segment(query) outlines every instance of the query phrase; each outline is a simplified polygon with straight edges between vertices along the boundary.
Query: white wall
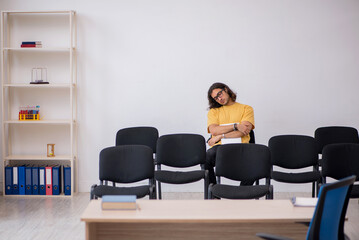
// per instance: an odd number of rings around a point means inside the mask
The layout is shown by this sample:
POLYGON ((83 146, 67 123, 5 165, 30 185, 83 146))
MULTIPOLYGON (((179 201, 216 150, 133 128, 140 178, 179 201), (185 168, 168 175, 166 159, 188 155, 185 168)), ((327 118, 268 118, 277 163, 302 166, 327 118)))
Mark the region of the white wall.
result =
MULTIPOLYGON (((207 91, 212 83, 218 81, 225 82, 238 93, 238 101, 253 106, 255 111, 257 143, 266 144, 271 136, 279 134, 304 134, 313 136, 316 127, 331 125, 347 125, 359 128, 359 108, 355 106, 359 99, 359 0, 304 0, 300 1, 276 0, 237 1, 233 0, 158 0, 154 1, 140 0, 112 0, 96 1, 82 0, 50 1, 2 0, 0 4, 1 10, 76 10, 78 23, 78 94, 79 150, 78 183, 80 192, 89 191, 91 184, 98 182, 98 154, 101 149, 114 144, 116 131, 121 128, 142 125, 156 126, 162 134, 189 132, 201 134, 206 137, 207 91)), ((202 191, 201 183, 188 186, 165 187, 164 191, 202 191)), ((310 185, 294 187, 275 183, 275 191, 310 191, 310 185)))

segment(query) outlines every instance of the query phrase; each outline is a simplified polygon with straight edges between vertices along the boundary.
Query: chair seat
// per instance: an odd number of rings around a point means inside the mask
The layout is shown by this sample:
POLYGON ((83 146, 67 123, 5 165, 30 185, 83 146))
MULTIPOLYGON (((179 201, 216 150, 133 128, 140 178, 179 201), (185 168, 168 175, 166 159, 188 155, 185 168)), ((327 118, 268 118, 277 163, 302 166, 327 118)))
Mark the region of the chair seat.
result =
POLYGON ((160 182, 172 184, 183 184, 195 182, 205 178, 205 170, 200 170, 185 172, 175 171, 157 170, 159 171, 155 171, 155 179, 160 182))
POLYGON ((350 196, 350 198, 359 198, 359 185, 353 185, 350 196))
POLYGON ((148 186, 125 187, 117 187, 105 185, 98 185, 96 186, 95 186, 92 193, 96 196, 98 197, 102 197, 104 195, 136 195, 138 199, 139 198, 145 197, 146 195, 150 195, 150 187, 148 186))
POLYGON ((320 173, 317 171, 312 172, 294 173, 287 173, 275 171, 273 171, 272 174, 272 179, 273 179, 279 182, 294 183, 309 183, 311 182, 318 181, 321 177, 320 173))
POLYGON ((270 192, 270 187, 269 185, 265 185, 243 186, 236 186, 221 184, 215 184, 217 185, 212 186, 212 193, 214 197, 232 199, 250 199, 259 198, 264 196, 270 192))

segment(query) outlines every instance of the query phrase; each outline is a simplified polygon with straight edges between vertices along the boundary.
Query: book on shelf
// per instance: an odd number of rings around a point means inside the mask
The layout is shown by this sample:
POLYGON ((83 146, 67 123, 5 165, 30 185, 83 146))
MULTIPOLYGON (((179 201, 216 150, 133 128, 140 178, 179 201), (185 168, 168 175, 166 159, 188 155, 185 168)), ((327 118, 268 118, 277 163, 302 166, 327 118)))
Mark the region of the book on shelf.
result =
POLYGON ((302 197, 293 197, 291 200, 294 206, 309 207, 315 207, 317 203, 318 199, 319 198, 302 197))
POLYGON ((137 209, 136 200, 136 196, 134 195, 105 195, 103 196, 102 197, 102 201, 101 206, 102 204, 102 210, 135 210, 137 209))
POLYGON ((40 41, 23 41, 22 44, 40 44, 41 46, 42 42, 40 41))
POLYGON ((5 195, 59 195, 63 193, 65 195, 71 195, 71 167, 67 165, 62 166, 60 165, 32 165, 10 164, 5 166, 5 195), (46 186, 51 184, 52 188, 52 192, 50 193, 46 186), (64 168, 64 176, 62 172, 64 168), (65 185, 65 189, 61 187, 65 185))
POLYGON ((42 44, 21 44, 21 48, 42 48, 42 44))
POLYGON ((31 47, 40 48, 42 47, 42 42, 40 41, 23 41, 21 44, 21 48, 31 47))

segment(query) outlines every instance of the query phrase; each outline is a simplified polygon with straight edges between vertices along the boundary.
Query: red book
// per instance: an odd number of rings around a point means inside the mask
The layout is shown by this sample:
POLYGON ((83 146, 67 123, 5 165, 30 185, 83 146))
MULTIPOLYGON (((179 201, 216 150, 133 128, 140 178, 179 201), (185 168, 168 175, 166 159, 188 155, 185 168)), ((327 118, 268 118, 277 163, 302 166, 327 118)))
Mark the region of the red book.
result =
POLYGON ((32 48, 36 48, 34 47, 41 48, 42 46, 42 44, 21 44, 21 48, 28 48, 26 47, 32 48))
POLYGON ((36 47, 36 44, 21 44, 21 47, 36 47))
POLYGON ((45 167, 46 189, 46 195, 53 195, 52 192, 52 167, 45 167))

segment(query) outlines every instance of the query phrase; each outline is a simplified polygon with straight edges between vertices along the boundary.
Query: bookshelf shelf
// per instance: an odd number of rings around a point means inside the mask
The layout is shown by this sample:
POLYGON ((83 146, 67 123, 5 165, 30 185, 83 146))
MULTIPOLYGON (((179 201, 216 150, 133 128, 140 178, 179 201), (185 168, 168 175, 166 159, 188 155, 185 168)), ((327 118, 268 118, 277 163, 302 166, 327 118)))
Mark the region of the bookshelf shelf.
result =
POLYGON ((45 155, 11 155, 4 158, 7 160, 18 160, 35 161, 42 160, 46 161, 59 160, 71 161, 72 159, 73 158, 69 155, 63 155, 52 157, 48 157, 45 155))
MULTIPOLYGON (((77 104, 76 97, 77 86, 76 43, 77 39, 76 32, 76 12, 71 10, 62 11, 1 11, 1 60, 2 120, 2 135, 3 187, 2 191, 4 195, 14 197, 35 197, 26 195, 17 194, 13 195, 5 194, 6 179, 5 166, 35 165, 41 163, 42 166, 51 166, 55 164, 65 165, 71 168, 70 196, 76 192, 75 175, 77 163, 77 104), (25 106, 35 106, 40 104, 40 120, 29 120, 21 121, 17 119, 18 113, 25 106), (30 84, 33 77, 33 69, 46 68, 46 79, 39 78, 50 84, 30 84), (32 153, 43 153, 49 143, 59 146, 55 151, 55 157, 32 153), (43 47, 22 47, 31 44, 43 47)), ((35 195, 42 197, 69 197, 62 192, 58 195, 35 195)), ((27 114, 32 114, 26 110, 32 108, 25 108, 27 114)))
POLYGON ((41 11, 14 11, 11 10, 7 11, 2 11, 9 14, 57 14, 75 14, 75 11, 71 10, 57 10, 41 11))
POLYGON ((73 84, 66 84, 68 83, 62 84, 25 84, 19 83, 17 84, 4 84, 3 87, 16 88, 71 88, 71 87, 73 88, 77 85, 73 84))
POLYGON ((70 52, 72 49, 73 51, 76 49, 72 48, 45 48, 47 47, 40 48, 31 47, 27 48, 4 48, 3 51, 10 51, 27 52, 57 52, 55 51, 62 52, 70 52))
POLYGON ((68 198, 68 196, 67 196, 62 193, 59 195, 5 195, 6 198, 18 198, 20 197, 24 199, 39 198, 39 197, 46 198, 68 198))
POLYGON ((4 123, 9 124, 45 124, 64 125, 76 124, 76 121, 72 121, 71 119, 66 120, 66 119, 64 120, 26 120, 22 121, 18 120, 8 120, 4 121, 4 123))

